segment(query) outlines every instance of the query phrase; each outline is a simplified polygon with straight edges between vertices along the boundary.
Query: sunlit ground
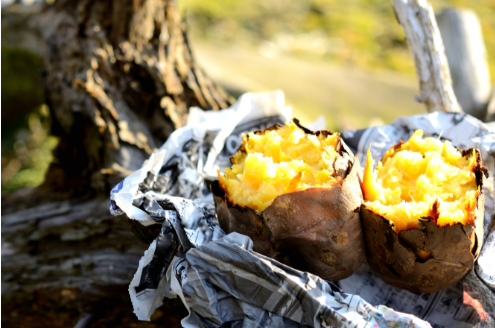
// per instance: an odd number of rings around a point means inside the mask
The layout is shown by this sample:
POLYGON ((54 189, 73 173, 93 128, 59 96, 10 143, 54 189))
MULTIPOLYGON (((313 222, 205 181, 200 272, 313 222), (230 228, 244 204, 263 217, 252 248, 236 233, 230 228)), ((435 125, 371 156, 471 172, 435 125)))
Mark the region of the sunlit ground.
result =
POLYGON ((198 62, 214 80, 237 93, 251 91, 267 91, 277 89, 284 91, 287 104, 293 106, 293 116, 298 118, 304 123, 312 122, 322 115, 326 118, 327 128, 339 131, 358 128, 364 128, 372 124, 384 124, 389 123, 399 116, 425 113, 425 107, 414 100, 414 96, 418 94, 417 82, 414 77, 392 72, 371 72, 365 69, 333 64, 317 59, 300 58, 284 54, 274 54, 267 56, 258 50, 239 45, 215 46, 193 38, 194 48, 198 62))

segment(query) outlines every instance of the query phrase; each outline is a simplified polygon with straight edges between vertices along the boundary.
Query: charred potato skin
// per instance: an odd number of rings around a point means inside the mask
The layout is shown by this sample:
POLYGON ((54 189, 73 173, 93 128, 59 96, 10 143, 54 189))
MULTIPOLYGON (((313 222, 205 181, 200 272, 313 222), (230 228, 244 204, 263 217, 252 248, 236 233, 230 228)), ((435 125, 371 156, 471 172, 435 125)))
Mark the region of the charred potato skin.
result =
MULTIPOLYGON (((441 227, 435 224, 436 218, 432 217, 425 218, 419 229, 413 229, 396 233, 390 221, 366 208, 365 203, 361 207, 360 213, 367 252, 367 260, 374 273, 389 285, 417 293, 433 293, 444 289, 459 281, 472 269, 481 249, 483 241, 484 203, 485 197, 482 193, 483 175, 487 176, 487 169, 481 165, 479 150, 474 150, 477 164, 474 170, 477 184, 481 193, 477 198, 476 216, 472 224, 457 224, 441 227)), ((462 156, 473 156, 473 149, 461 150, 462 156)))
MULTIPOLYGON (((336 174, 343 178, 343 183, 332 188, 313 188, 280 195, 260 214, 248 207, 242 207, 229 201, 224 191, 216 180, 212 186, 216 210, 220 225, 226 233, 237 232, 247 235, 253 240, 254 251, 273 258, 296 269, 313 273, 327 280, 333 281, 343 279, 354 273, 366 260, 365 246, 359 213, 359 209, 362 201, 362 192, 360 188, 360 165, 357 157, 352 157, 352 153, 340 139, 337 150, 341 156, 334 164, 336 174)), ((328 131, 312 131, 303 128, 304 132, 318 135, 319 133, 332 134, 328 131)), ((255 133, 264 133, 265 129, 255 133)), ((268 130, 278 127, 269 127, 268 130)))

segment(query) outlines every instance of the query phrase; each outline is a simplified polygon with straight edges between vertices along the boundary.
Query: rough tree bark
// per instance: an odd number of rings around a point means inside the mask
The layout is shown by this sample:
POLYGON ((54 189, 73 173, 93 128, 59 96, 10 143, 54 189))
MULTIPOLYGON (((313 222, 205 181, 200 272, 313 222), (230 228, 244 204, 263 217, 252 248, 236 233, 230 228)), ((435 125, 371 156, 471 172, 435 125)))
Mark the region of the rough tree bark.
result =
MULTIPOLYGON (((84 1, 59 1, 39 16, 42 26, 46 26, 41 33, 47 45, 43 56, 46 60, 45 82, 47 98, 54 117, 53 134, 60 136, 60 143, 55 153, 64 178, 62 187, 66 188, 68 184, 75 189, 91 187, 97 190, 107 190, 133 170, 137 169, 153 150, 160 146, 172 131, 186 124, 188 106, 198 106, 205 109, 217 109, 227 107, 227 96, 211 82, 195 64, 186 37, 184 24, 181 20, 174 2, 161 0, 125 1, 84 1)), ((56 184, 61 178, 51 179, 56 170, 53 166, 47 178, 49 183, 56 184)))
MULTIPOLYGON (((77 306, 79 311, 104 316, 105 305, 127 298, 127 287, 146 246, 139 243, 130 231, 126 218, 111 218, 108 213, 108 191, 117 183, 134 170, 176 129, 185 124, 189 106, 213 110, 228 107, 233 100, 211 81, 194 62, 183 22, 173 0, 85 0, 79 1, 59 0, 29 20, 41 33, 44 46, 41 50, 45 68, 43 76, 47 102, 51 110, 53 134, 59 137, 60 141, 43 185, 37 189, 22 190, 2 198, 2 298, 7 306, 2 305, 2 322, 10 309, 29 309, 40 299, 54 308, 77 306)), ((84 316, 84 321, 93 316, 84 316)))
POLYGON ((453 90, 451 77, 443 43, 435 18, 433 10, 427 0, 392 0, 397 17, 405 32, 407 42, 414 60, 421 93, 420 101, 424 103, 429 112, 439 111, 452 112, 463 112, 458 103, 453 90))

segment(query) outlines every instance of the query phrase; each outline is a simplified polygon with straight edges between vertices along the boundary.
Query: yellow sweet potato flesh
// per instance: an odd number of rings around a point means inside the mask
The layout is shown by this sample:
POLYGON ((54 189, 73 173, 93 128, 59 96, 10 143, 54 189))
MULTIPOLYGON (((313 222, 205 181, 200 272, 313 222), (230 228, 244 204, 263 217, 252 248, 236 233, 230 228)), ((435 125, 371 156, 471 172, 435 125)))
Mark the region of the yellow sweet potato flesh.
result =
POLYGON ((326 135, 322 134, 318 135, 307 134, 293 122, 288 122, 285 126, 275 130, 268 130, 261 134, 249 133, 248 137, 243 136, 244 151, 238 151, 232 158, 232 167, 225 169, 225 177, 219 176, 219 183, 224 189, 230 201, 241 206, 249 207, 260 213, 270 205, 276 197, 283 194, 315 187, 330 188, 343 181, 340 177, 335 177, 333 165, 338 155, 335 148, 339 140, 338 134, 326 135))
POLYGON ((373 160, 369 149, 363 180, 364 204, 367 208, 393 222, 397 233, 403 230, 418 228, 421 220, 427 217, 434 217, 438 226, 452 225, 456 223, 471 224, 475 218, 476 204, 479 193, 474 172, 476 165, 476 156, 463 157, 460 151, 451 145, 449 141, 442 142, 438 139, 429 137, 423 138, 423 131, 417 130, 409 140, 401 145, 390 149, 378 164, 373 172, 373 160))

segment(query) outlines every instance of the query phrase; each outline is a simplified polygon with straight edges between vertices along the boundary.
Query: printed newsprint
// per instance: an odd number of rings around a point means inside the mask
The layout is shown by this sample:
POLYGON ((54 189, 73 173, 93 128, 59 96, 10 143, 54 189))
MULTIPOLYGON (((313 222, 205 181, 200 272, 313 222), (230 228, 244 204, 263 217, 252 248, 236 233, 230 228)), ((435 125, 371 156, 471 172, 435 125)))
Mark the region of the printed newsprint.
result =
MULTIPOLYGON (((155 309, 161 305, 163 297, 180 297, 189 311, 189 315, 181 321, 184 327, 425 327, 470 327, 489 323, 494 317, 494 280, 495 237, 488 230, 494 215, 493 178, 495 171, 495 130, 466 114, 436 113, 399 118, 390 125, 341 133, 343 139, 358 155, 363 167, 366 152, 370 145, 373 156, 379 159, 390 146, 409 138, 416 129, 422 129, 426 135, 448 139, 459 148, 478 148, 491 176, 484 182, 485 204, 485 243, 475 270, 459 283, 438 293, 418 295, 388 286, 373 274, 367 265, 347 279, 337 282, 328 282, 312 274, 296 270, 252 251, 252 241, 246 236, 236 233, 226 235, 218 225, 209 185, 216 177, 218 171, 230 165, 230 157, 240 145, 242 133, 265 128, 273 124, 286 122, 291 116, 291 109, 285 105, 283 92, 244 94, 232 108, 214 112, 205 112, 196 108, 191 108, 187 126, 175 131, 163 146, 144 163, 141 169, 135 172, 114 188, 111 193, 110 212, 114 215, 124 214, 146 226, 157 224, 161 225, 161 232, 139 262, 139 268, 130 284, 129 289, 135 312, 140 320, 148 320, 155 309), (480 306, 465 303, 468 298, 480 306)), ((314 130, 324 129, 321 119, 318 124, 307 128, 314 130)))

